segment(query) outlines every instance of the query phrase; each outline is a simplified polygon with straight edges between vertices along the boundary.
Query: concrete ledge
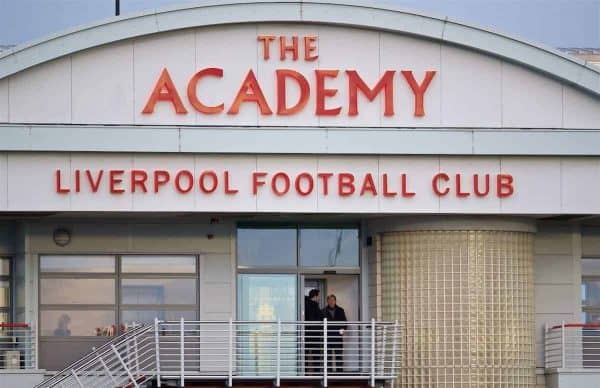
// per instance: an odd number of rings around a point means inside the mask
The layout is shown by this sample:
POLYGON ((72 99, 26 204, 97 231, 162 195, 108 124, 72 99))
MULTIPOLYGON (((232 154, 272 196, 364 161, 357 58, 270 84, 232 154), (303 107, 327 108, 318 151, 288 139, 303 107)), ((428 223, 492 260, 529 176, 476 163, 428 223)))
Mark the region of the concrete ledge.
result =
POLYGON ((468 155, 573 156, 600 156, 600 130, 517 129, 425 128, 380 128, 232 127, 116 126, 58 125, 22 125, 0 124, 0 151, 17 151, 112 152, 238 154, 300 154, 341 155, 345 154, 362 155, 468 155))
POLYGON ((600 387, 600 368, 598 369, 554 369, 546 370, 546 388, 572 388, 595 387, 600 387))
POLYGON ((13 388, 31 388, 43 381, 46 371, 44 370, 33 369, 19 370, 2 369, 0 372, 0 387, 13 388))

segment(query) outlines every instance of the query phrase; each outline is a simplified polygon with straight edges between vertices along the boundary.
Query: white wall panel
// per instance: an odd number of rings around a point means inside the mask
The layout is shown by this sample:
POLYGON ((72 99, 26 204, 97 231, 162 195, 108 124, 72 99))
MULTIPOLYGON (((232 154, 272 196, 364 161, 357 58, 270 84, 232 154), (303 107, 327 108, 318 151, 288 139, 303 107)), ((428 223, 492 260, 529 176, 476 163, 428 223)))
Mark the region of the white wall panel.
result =
POLYGON ((361 187, 364 183, 366 174, 371 173, 374 182, 378 188, 380 187, 379 160, 376 158, 367 158, 345 157, 334 158, 330 157, 318 157, 318 171, 326 173, 349 173, 354 175, 355 195, 341 197, 337 195, 338 187, 338 177, 334 176, 330 179, 329 186, 329 195, 323 195, 324 189, 323 184, 320 180, 317 186, 318 190, 318 208, 319 212, 372 212, 377 211, 379 204, 379 195, 375 196, 370 192, 366 192, 363 196, 360 195, 361 187))
POLYGON ((397 70, 394 99, 395 105, 395 116, 388 117, 382 116, 381 120, 382 126, 437 126, 441 124, 441 44, 430 41, 404 36, 400 37, 394 34, 381 32, 380 37, 380 71, 391 70, 397 70), (414 70, 414 78, 420 85, 426 71, 437 71, 427 90, 424 99, 425 117, 414 117, 414 94, 409 87, 401 73, 402 70, 414 70))
POLYGON ((502 67, 502 126, 507 127, 546 128, 562 128, 563 108, 562 85, 554 80, 519 66, 503 62, 502 67))
POLYGON ((600 98, 591 96, 585 93, 568 86, 564 86, 564 128, 600 129, 600 98))
POLYGON ((562 172, 562 180, 561 184, 562 192, 562 210, 569 213, 600 213, 600 201, 598 200, 600 191, 600 162, 596 160, 591 160, 587 158, 572 158, 570 159, 565 159, 561 162, 562 172))
POLYGON ((209 67, 222 67, 224 74, 222 79, 211 77, 202 80, 198 93, 203 99, 207 105, 217 105, 224 102, 224 112, 215 115, 196 114, 196 124, 201 125, 257 125, 259 113, 257 105, 253 103, 243 103, 240 107, 239 113, 233 116, 227 113, 250 68, 257 75, 258 48, 257 35, 257 27, 252 25, 238 25, 234 27, 228 26, 200 29, 195 32, 196 69, 201 69, 209 67))
MULTIPOLYGON (((133 167, 133 156, 122 154, 114 155, 110 158, 91 158, 84 154, 73 154, 71 157, 71 170, 73 173, 68 177, 70 184, 71 193, 69 195, 71 199, 71 207, 86 210, 99 210, 110 208, 116 210, 132 210, 133 201, 131 191, 131 181, 128 173, 133 167), (76 178, 74 174, 75 170, 80 170, 80 188, 81 192, 76 193, 76 178), (120 193, 111 193, 111 170, 115 172, 112 187, 117 191, 123 191, 120 193), (97 192, 90 197, 90 193, 94 190, 92 186, 98 185, 97 192), (121 174, 116 172, 121 170, 121 174)), ((62 173, 66 180, 66 173, 62 173)))
MULTIPOLYGON (((8 198, 7 210, 69 210, 71 197, 67 194, 57 194, 55 190, 56 186, 56 170, 70 171, 70 155, 49 154, 10 153, 7 159, 7 182, 3 190, 6 190, 8 198)), ((63 186, 70 187, 71 183, 70 177, 65 175, 61 182, 63 186)))
MULTIPOLYGON (((264 156, 259 156, 257 159, 256 171, 269 173, 266 177, 260 179, 265 182, 264 186, 257 188, 259 194, 256 196, 257 204, 256 206, 258 211, 266 212, 275 211, 285 211, 290 209, 294 212, 313 211, 319 207, 318 201, 322 198, 320 194, 321 192, 316 177, 317 169, 317 159, 315 158, 264 156), (295 180, 301 173, 309 173, 313 179, 313 187, 309 194, 304 196, 297 193, 295 187, 295 180), (280 177, 273 179, 280 172, 285 173, 289 178, 289 192, 283 195, 279 195, 271 188, 275 184, 280 193, 285 189, 285 178, 280 177)), ((304 178, 299 181, 300 187, 303 192, 309 192, 310 184, 308 179, 304 178)))
POLYGON ((459 157, 442 157, 440 160, 440 172, 444 172, 450 176, 450 181, 444 184, 451 192, 447 195, 440 198, 440 212, 459 213, 463 212, 476 213, 496 213, 500 212, 500 199, 496 194, 496 186, 497 176, 500 172, 500 160, 496 158, 469 158, 467 161, 459 157), (477 181, 479 193, 488 193, 484 196, 477 196, 475 186, 474 174, 478 175, 477 181), (460 184, 461 193, 469 194, 467 196, 456 196, 460 184), (455 174, 461 174, 460 183, 459 183, 455 174), (485 185, 487 181, 490 185, 485 185))
MULTIPOLYGON (((133 206, 133 210, 162 211, 166 211, 194 209, 198 196, 197 190, 194 189, 198 186, 195 171, 195 163, 193 155, 183 155, 179 156, 171 155, 165 155, 159 159, 150 155, 135 155, 133 158, 133 169, 145 171, 148 176, 148 180, 146 186, 147 192, 144 193, 140 185, 137 186, 138 190, 132 194, 133 206), (177 174, 185 169, 193 175, 193 179, 191 183, 192 189, 186 193, 182 193, 177 190, 176 186, 172 184, 177 178, 177 174), (155 191, 155 186, 154 171, 163 170, 167 164, 172 170, 169 171, 171 183, 157 186, 159 196, 155 191)), ((180 176, 179 180, 181 189, 187 191, 189 182, 189 174, 185 173, 180 176)))
MULTIPOLYGON (((366 213, 565 214, 596 214, 600 211, 596 197, 600 160, 596 158, 576 159, 553 157, 534 158, 530 157, 423 157, 313 156, 173 155, 76 153, 8 153, 8 181, 0 186, 7 194, 8 210, 137 211, 201 211, 205 212, 366 213), (497 191, 497 175, 498 171, 513 176, 513 194, 499 199, 497 191), (289 178, 290 189, 284 195, 277 195, 272 186, 272 178, 281 171, 289 178), (348 195, 340 195, 339 182, 341 173, 352 174, 354 190, 348 195), (484 190, 485 175, 491 175, 488 195, 479 197, 474 194, 474 172, 480 175, 480 192, 484 190), (136 192, 132 195, 132 177, 135 170, 144 170, 147 175, 144 194, 140 185, 136 185, 136 192), (450 190, 447 195, 435 194, 432 181, 438 172, 447 173, 448 181, 440 180, 439 191, 450 190), (188 193, 180 193, 175 186, 177 173, 187 169, 194 180, 181 179, 181 189, 190 188, 188 193), (154 192, 155 171, 168 171, 169 181, 154 192), (295 182, 299 173, 308 173, 312 179, 313 189, 309 190, 310 179, 305 177, 300 180, 302 191, 311 191, 305 197, 297 192, 295 182), (461 191, 471 193, 464 198, 457 196, 456 174, 461 174, 461 191), (253 193, 254 172, 264 172, 267 176, 257 176, 257 180, 265 183, 257 186, 257 194, 253 193), (406 174, 407 190, 415 196, 402 197, 402 174, 406 174), (116 171, 114 188, 123 189, 123 193, 111 192, 110 171, 116 171), (383 174, 387 174, 388 192, 398 193, 392 197, 384 197, 383 174), (328 180, 328 195, 324 195, 323 174, 333 174, 328 180), (60 170, 61 188, 70 192, 61 194, 57 190, 57 170, 60 170), (229 194, 225 189, 225 171, 229 174, 229 194), (217 186, 212 191, 213 181, 210 173, 216 174, 217 186), (96 192, 92 184, 99 180, 99 171, 103 171, 96 192), (375 187, 371 191, 366 177, 371 178, 375 187), (204 172, 205 191, 199 184, 204 172), (79 192, 76 183, 77 169, 80 177, 79 192)), ((281 175, 277 180, 278 192, 284 191, 285 180, 281 175)))
POLYGON ((5 79, 0 79, 0 122, 9 122, 9 79, 7 78, 5 79))
MULTIPOLYGON (((263 92, 273 111, 273 115, 258 115, 258 125, 281 125, 282 118, 276 115, 277 109, 277 95, 276 70, 284 68, 292 69, 302 74, 310 85, 314 85, 315 71, 319 66, 319 58, 310 62, 304 60, 304 36, 319 36, 319 28, 315 25, 304 26, 300 25, 281 25, 263 24, 257 26, 257 35, 270 35, 276 38, 270 45, 270 59, 265 61, 262 44, 258 45, 257 60, 257 76, 263 92), (292 36, 298 37, 298 60, 294 61, 290 51, 284 61, 280 60, 279 40, 280 36, 285 36, 287 45, 292 45, 292 36)), ((317 126, 319 122, 318 118, 315 114, 316 93, 314 87, 310 90, 308 101, 302 111, 296 114, 285 117, 286 125, 311 126, 317 126)), ((295 81, 289 79, 286 84, 286 97, 288 106, 293 106, 299 101, 300 91, 295 81)), ((312 55, 318 55, 319 49, 319 41, 314 44, 317 48, 312 55)), ((345 78, 344 73, 339 76, 345 78)))
POLYGON ((257 170, 257 158, 254 156, 219 156, 195 155, 195 169, 198 177, 204 170, 211 170, 217 173, 219 180, 219 186, 215 193, 209 195, 197 194, 196 204, 194 209, 200 211, 205 211, 215 209, 228 209, 228 211, 255 211, 257 207, 257 197, 252 194, 252 173, 257 170), (229 195, 225 194, 225 181, 224 172, 229 172, 229 190, 239 190, 235 195, 229 195))
MULTIPOLYGON (((265 23, 216 26, 159 33, 90 49, 25 70, 10 77, 10 92, 5 91, 7 80, 0 80, 0 120, 18 123, 86 123, 109 124, 269 126, 415 127, 550 128, 567 128, 598 128, 600 99, 568 87, 562 93, 562 84, 554 79, 519 66, 505 63, 495 57, 429 40, 393 33, 326 25, 265 23), (373 87, 385 70, 394 70, 394 117, 383 116, 383 92, 371 103, 359 90, 358 95, 359 116, 348 117, 348 77, 345 70, 355 70, 369 87, 373 87), (310 84, 310 98, 301 113, 287 116, 277 116, 276 69, 290 69, 300 72, 310 84), (254 102, 243 103, 238 114, 227 114, 244 78, 250 69, 254 71, 273 115, 260 115, 254 102), (170 102, 158 101, 153 114, 141 113, 164 67, 168 70, 188 114, 176 114, 170 102), (316 84, 314 69, 339 70, 338 77, 326 80, 326 87, 338 90, 336 95, 326 99, 328 107, 340 106, 342 110, 338 116, 315 116, 316 84), (210 115, 196 112, 188 100, 187 85, 194 72, 209 67, 223 68, 223 77, 205 77, 199 82, 197 93, 201 101, 208 106, 224 103, 224 111, 210 115), (401 73, 402 70, 411 70, 419 84, 427 70, 437 71, 425 95, 425 117, 414 117, 414 95, 401 73), (291 36, 298 36, 299 56, 298 61, 279 59, 279 36, 291 43, 291 36), (306 35, 319 36, 316 44, 319 57, 314 61, 304 61, 304 39, 306 35), (271 58, 264 61, 262 47, 256 36, 264 34, 277 37, 270 45, 271 58), (3 103, 8 97, 11 103, 3 103)), ((289 80, 287 94, 289 105, 296 102, 299 88, 289 80)))
POLYGON ((502 158, 501 163, 501 172, 513 175, 515 186, 515 195, 501 199, 501 208, 503 213, 542 213, 546 212, 551 213, 561 208, 561 202, 560 159, 556 158, 502 158))
MULTIPOLYGON (((319 126, 364 126, 371 127, 380 125, 383 114, 383 92, 371 102, 359 92, 357 106, 359 112, 357 116, 348 116, 348 100, 349 96, 347 76, 344 71, 348 69, 356 70, 365 83, 371 87, 375 85, 380 78, 379 57, 379 33, 373 31, 344 29, 337 27, 319 26, 319 69, 339 69, 340 71, 336 79, 331 78, 325 81, 325 88, 339 89, 336 95, 325 99, 327 108, 342 107, 340 114, 336 116, 319 116, 319 126)), ((399 80, 396 73, 396 82, 399 80)))
POLYGON ((193 31, 186 31, 166 33, 139 39, 134 42, 134 96, 135 124, 159 124, 167 122, 178 125, 193 125, 195 121, 195 114, 186 96, 187 84, 196 69, 195 56, 195 35, 193 31), (164 68, 167 68, 172 80, 175 85, 188 114, 176 114, 171 103, 162 101, 157 103, 153 114, 141 114, 164 68))
POLYGON ((11 77, 9 83, 9 113, 11 122, 20 123, 71 123, 71 57, 65 57, 24 71, 11 77))
POLYGON ((72 58, 72 123, 95 123, 115 124, 132 122, 134 113, 133 56, 133 43, 129 41, 75 54, 72 58))
POLYGON ((379 179, 383 180, 383 174, 387 174, 390 183, 389 190, 399 194, 395 196, 379 196, 379 208, 381 212, 425 212, 433 210, 438 212, 439 208, 439 197, 434 194, 431 189, 431 174, 439 172, 439 158, 435 157, 426 157, 420 158, 420 163, 414 163, 414 159, 410 157, 381 157, 379 161, 379 179), (406 197, 402 196, 402 174, 406 174, 406 191, 416 193, 411 197, 406 197))
POLYGON ((480 55, 476 53, 450 46, 443 45, 441 51, 441 60, 442 116, 442 125, 453 126, 480 127, 501 127, 501 60, 480 55))

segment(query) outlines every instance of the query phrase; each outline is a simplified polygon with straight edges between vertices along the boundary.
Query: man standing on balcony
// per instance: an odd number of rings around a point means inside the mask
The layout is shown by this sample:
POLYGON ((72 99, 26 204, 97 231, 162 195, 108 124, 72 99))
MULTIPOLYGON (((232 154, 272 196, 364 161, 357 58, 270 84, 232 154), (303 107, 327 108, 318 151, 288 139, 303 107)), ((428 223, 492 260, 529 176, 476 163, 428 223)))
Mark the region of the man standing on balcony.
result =
POLYGON ((321 322, 318 324, 310 324, 305 326, 305 352, 306 356, 305 363, 305 368, 306 374, 318 374, 322 372, 323 356, 323 323, 324 316, 319 303, 320 291, 317 289, 312 289, 306 298, 305 303, 305 322, 321 322))
POLYGON ((323 312, 328 321, 327 337, 328 351, 328 368, 334 373, 342 373, 344 368, 343 341, 343 337, 347 328, 347 324, 337 324, 334 322, 347 322, 347 320, 344 309, 337 305, 336 295, 332 294, 327 297, 327 306, 323 312), (333 363, 335 360, 335 369, 333 363))

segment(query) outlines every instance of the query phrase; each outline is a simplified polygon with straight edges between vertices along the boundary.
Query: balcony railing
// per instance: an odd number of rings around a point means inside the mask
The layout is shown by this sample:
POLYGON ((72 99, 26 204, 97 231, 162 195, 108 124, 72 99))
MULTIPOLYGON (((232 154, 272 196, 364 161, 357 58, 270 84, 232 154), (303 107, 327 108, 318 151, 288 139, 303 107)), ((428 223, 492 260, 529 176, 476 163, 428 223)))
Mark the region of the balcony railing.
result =
POLYGON ((159 387, 164 380, 176 381, 183 387, 188 381, 211 380, 221 380, 231 387, 235 381, 272 381, 277 388, 283 381, 314 380, 326 387, 330 381, 361 380, 370 385, 396 379, 400 364, 398 354, 399 348, 400 328, 397 322, 344 322, 345 328, 340 327, 340 322, 310 322, 184 321, 156 321, 154 325, 138 327, 116 338, 37 387, 73 387, 126 386, 139 387, 154 379, 159 387))
POLYGON ((37 363, 36 344, 35 331, 29 324, 0 324, 0 369, 36 369, 37 363))
POLYGON ((600 369, 600 324, 563 323, 564 322, 558 325, 547 326, 545 332, 545 369, 577 369, 596 368, 600 369))

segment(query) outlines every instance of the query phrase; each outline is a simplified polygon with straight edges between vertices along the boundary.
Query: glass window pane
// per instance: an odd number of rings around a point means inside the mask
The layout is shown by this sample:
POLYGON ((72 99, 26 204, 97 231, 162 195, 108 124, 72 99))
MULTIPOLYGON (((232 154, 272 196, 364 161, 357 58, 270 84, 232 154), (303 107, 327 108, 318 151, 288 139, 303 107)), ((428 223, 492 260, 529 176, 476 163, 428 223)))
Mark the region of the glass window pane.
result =
POLYGON ((297 247, 296 240, 296 229, 238 229, 237 234, 238 265, 243 266, 259 266, 284 267, 296 266, 297 247))
POLYGON ((348 267, 359 267, 359 238, 357 229, 300 229, 300 262, 301 266, 310 267, 333 267, 337 266, 348 267))
POLYGON ((115 335, 115 315, 114 311, 85 310, 60 310, 56 311, 45 310, 40 313, 41 324, 40 328, 42 336, 110 336, 115 335))
POLYGON ((134 256, 123 256, 122 259, 121 269, 123 273, 195 273, 196 269, 196 258, 193 256, 177 256, 138 255, 134 256))
POLYGON ((139 304, 143 305, 154 304, 196 304, 196 281, 193 279, 164 279, 150 278, 148 279, 123 279, 121 288, 122 304, 139 304))
POLYGON ((196 320, 196 312, 191 310, 124 310, 121 314, 122 326, 123 324, 126 331, 130 326, 134 326, 141 323, 153 323, 155 318, 166 321, 177 321, 182 317, 186 320, 196 320))
MULTIPOLYGON (((9 323, 9 317, 8 312, 6 312, 0 311, 0 324, 7 323, 9 323)), ((2 329, 0 329, 0 337, 2 334, 2 329)))
POLYGON ((0 281, 0 309, 2 308, 6 308, 10 307, 10 300, 11 302, 10 293, 10 283, 7 281, 0 281))
POLYGON ((262 321, 273 321, 278 319, 292 321, 296 320, 297 313, 296 309, 297 305, 296 298, 296 275, 284 275, 240 274, 238 277, 238 315, 241 320, 262 321))
POLYGON ((582 313, 583 317, 583 322, 586 323, 593 323, 597 324, 600 323, 600 313, 594 312, 584 312, 582 313))
POLYGON ((85 256, 42 256, 40 259, 40 272, 53 273, 69 272, 76 273, 115 273, 115 260, 114 256, 95 256, 87 255, 85 256))
POLYGON ((582 276, 600 275, 600 259, 583 259, 581 260, 582 264, 582 276))
POLYGON ((8 258, 4 258, 0 257, 0 276, 10 276, 10 261, 8 258))
POLYGON ((600 280, 592 280, 584 279, 582 283, 582 307, 600 307, 600 280))
POLYGON ((40 280, 40 295, 42 304, 115 304, 115 279, 80 279, 50 278, 44 278, 40 280))

